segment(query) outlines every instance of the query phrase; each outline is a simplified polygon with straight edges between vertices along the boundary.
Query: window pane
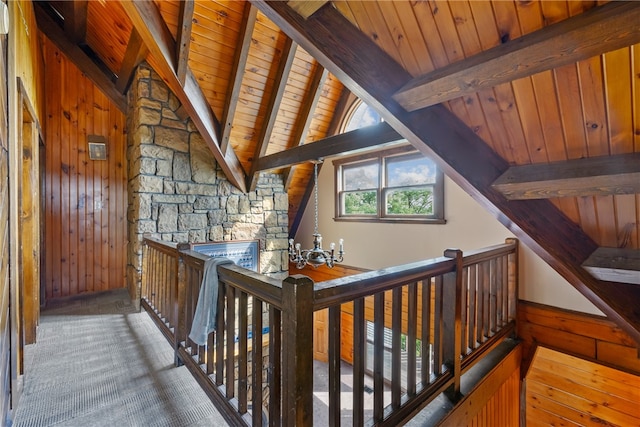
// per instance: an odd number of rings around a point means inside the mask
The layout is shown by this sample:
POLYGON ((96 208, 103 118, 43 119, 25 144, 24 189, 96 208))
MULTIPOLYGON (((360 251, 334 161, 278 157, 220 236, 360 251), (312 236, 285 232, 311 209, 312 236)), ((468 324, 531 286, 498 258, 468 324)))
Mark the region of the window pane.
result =
POLYGON ((433 215, 434 211, 433 196, 432 188, 413 188, 409 189, 401 189, 391 190, 386 193, 386 207, 388 215, 433 215))
POLYGON ((367 163, 343 167, 343 189, 347 191, 353 190, 374 189, 378 187, 379 181, 379 172, 377 163, 367 163))
POLYGON ((366 191, 364 192, 352 192, 344 193, 344 214, 349 215, 377 215, 377 191, 366 191))
POLYGON ((392 187, 419 185, 428 184, 436 183, 436 169, 435 165, 431 160, 421 156, 403 156, 401 157, 389 158, 386 162, 387 186, 392 187))
POLYGON ((367 105, 365 103, 361 102, 354 112, 349 121, 346 127, 344 132, 346 132, 364 127, 373 125, 378 123, 382 121, 381 117, 376 111, 372 109, 367 105))

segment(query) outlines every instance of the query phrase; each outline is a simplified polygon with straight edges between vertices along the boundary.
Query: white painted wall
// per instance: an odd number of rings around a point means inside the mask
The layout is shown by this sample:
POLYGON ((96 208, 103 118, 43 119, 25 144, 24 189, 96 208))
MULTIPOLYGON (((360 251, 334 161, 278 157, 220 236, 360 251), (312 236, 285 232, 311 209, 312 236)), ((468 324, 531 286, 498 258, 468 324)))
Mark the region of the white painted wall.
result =
MULTIPOLYGON (((441 256, 446 248, 470 250, 501 243, 512 234, 449 178, 445 179, 445 225, 427 224, 401 224, 338 222, 334 220, 334 168, 331 161, 326 159, 319 175, 319 206, 318 231, 323 235, 323 247, 328 249, 330 242, 343 238, 346 252, 344 264, 371 269, 376 269, 441 256)), ((520 299, 588 313, 603 315, 600 311, 540 258, 521 243, 520 258, 520 299)), ((311 248, 314 225, 314 208, 312 195, 296 237, 296 242, 301 242, 304 248, 311 248)))

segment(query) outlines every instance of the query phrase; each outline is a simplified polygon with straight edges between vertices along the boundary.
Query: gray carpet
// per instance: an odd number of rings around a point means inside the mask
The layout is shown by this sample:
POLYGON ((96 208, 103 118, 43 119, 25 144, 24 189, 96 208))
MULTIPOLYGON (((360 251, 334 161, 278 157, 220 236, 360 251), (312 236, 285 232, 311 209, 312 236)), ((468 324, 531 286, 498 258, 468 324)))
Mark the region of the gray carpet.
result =
POLYGON ((172 348, 146 313, 135 311, 125 290, 117 290, 90 296, 78 297, 59 302, 43 311, 37 335, 37 343, 26 347, 25 353, 25 375, 24 390, 14 417, 13 427, 70 426, 219 426, 227 424, 185 367, 175 368, 172 348))

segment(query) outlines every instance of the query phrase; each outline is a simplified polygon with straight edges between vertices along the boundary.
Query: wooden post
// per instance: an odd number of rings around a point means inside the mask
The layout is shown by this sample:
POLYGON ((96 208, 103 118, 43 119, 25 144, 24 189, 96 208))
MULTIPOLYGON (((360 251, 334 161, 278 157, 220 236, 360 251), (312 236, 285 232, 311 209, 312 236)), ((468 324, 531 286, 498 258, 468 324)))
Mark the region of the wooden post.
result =
MULTIPOLYGON (((507 322, 512 320, 517 323, 517 314, 518 295, 519 291, 518 289, 519 277, 519 240, 515 238, 507 238, 504 243, 511 244, 515 244, 515 248, 514 253, 508 256, 508 290, 507 294, 508 302, 508 312, 506 315, 507 322)), ((517 324, 514 330, 517 337, 517 324)))
POLYGON ((444 275, 443 294, 443 299, 445 304, 444 315, 444 360, 446 364, 452 372, 454 379, 454 383, 446 392, 448 398, 453 402, 457 402, 462 396, 460 391, 461 371, 461 354, 462 350, 461 339, 461 335, 462 331, 461 322, 463 302, 462 299, 463 255, 461 250, 455 249, 449 249, 444 252, 444 256, 455 259, 456 263, 456 267, 454 271, 444 275))
POLYGON ((186 338, 187 333, 186 328, 185 309, 186 311, 186 288, 187 284, 186 269, 182 255, 182 251, 190 248, 189 244, 185 243, 177 244, 177 270, 176 291, 177 303, 175 308, 176 312, 176 322, 174 334, 174 349, 175 353, 174 362, 176 366, 180 366, 184 363, 179 359, 178 352, 181 340, 186 338))
POLYGON ((282 426, 312 426, 313 421, 313 297, 314 283, 310 278, 300 275, 288 276, 283 282, 282 289, 283 294, 282 309, 282 338, 283 350, 282 354, 283 376, 283 393, 282 426))

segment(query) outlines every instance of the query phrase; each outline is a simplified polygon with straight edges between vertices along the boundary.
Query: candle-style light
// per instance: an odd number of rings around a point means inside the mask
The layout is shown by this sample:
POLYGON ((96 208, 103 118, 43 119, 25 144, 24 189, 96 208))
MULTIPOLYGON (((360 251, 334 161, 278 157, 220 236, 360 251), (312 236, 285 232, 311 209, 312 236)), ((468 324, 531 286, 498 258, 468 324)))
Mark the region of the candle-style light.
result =
POLYGON ((301 250, 301 243, 294 243, 294 239, 289 239, 289 258, 291 262, 295 262, 298 269, 301 269, 308 264, 316 268, 322 265, 332 268, 335 263, 339 263, 343 261, 344 251, 344 243, 343 239, 339 239, 339 248, 337 257, 335 253, 335 243, 331 242, 329 251, 322 249, 322 237, 318 230, 318 174, 317 161, 314 165, 315 208, 315 227, 313 237, 313 249, 309 249, 301 250))

